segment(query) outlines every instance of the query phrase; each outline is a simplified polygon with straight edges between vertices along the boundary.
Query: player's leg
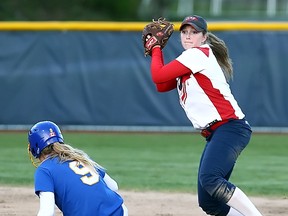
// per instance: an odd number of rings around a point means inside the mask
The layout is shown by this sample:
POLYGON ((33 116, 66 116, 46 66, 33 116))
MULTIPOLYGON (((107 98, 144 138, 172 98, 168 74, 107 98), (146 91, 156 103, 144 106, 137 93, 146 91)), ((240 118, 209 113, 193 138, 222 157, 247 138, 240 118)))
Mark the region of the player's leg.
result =
MULTIPOLYGON (((199 205, 206 214, 210 215, 225 216, 228 214, 230 207, 223 202, 219 201, 214 198, 204 189, 200 180, 200 176, 199 174, 202 173, 205 168, 207 162, 206 157, 206 152, 208 147, 209 149, 209 144, 208 142, 203 152, 200 162, 198 174, 198 200, 199 205), (204 159, 204 163, 203 165, 203 161, 204 159)), ((227 174, 226 178, 229 179, 230 176, 233 168, 227 174)))
MULTIPOLYGON (((236 187, 233 193, 233 194, 227 203, 227 205, 228 205, 239 212, 243 215, 245 216, 247 215, 260 216, 262 215, 251 201, 243 191, 237 187, 236 187)), ((238 134, 237 142, 234 143, 238 145, 236 146, 240 146, 240 149, 236 149, 234 150, 238 150, 239 154, 240 154, 242 150, 241 149, 245 143, 246 142, 248 143, 250 138, 245 142, 245 137, 248 135, 245 132, 247 128, 250 129, 250 127, 246 121, 243 121, 239 120, 237 121, 233 121, 230 126, 235 129, 236 134, 238 134)))
MULTIPOLYGON (((225 178, 231 171, 241 151, 245 148, 249 141, 251 133, 249 126, 245 125, 243 121, 233 121, 218 128, 215 132, 211 140, 207 143, 199 169, 199 186, 205 191, 214 199, 221 202, 226 203, 230 206, 239 211, 242 215, 246 215, 247 209, 254 212, 256 208, 252 208, 247 202, 239 202, 239 194, 238 192, 234 194, 235 187, 232 183, 228 182, 229 178, 225 178)), ((212 209, 215 211, 214 215, 226 215, 229 213, 237 214, 229 208, 220 205, 218 210, 212 209), (226 214, 216 213, 221 211, 226 211, 226 214)), ((206 202, 202 194, 202 200, 200 200, 199 204, 203 209, 208 208, 212 208, 206 202)), ((245 194, 240 193, 243 199, 245 194)), ((210 215, 209 209, 205 211, 210 215)), ((246 195, 246 201, 249 200, 246 195)), ((262 215, 260 213, 254 215, 262 215)))
POLYGON ((230 209, 230 207, 223 202, 219 201, 215 199, 204 189, 199 181, 198 182, 198 201, 199 205, 206 214, 209 215, 226 216, 228 213, 230 209))
POLYGON ((215 215, 239 216, 243 216, 243 214, 242 214, 233 208, 222 202, 216 200, 209 195, 203 188, 199 182, 198 183, 198 196, 199 206, 208 214, 215 215), (228 210, 228 214, 227 212, 228 210))
POLYGON ((240 212, 244 215, 262 216, 262 215, 250 200, 244 193, 244 192, 240 190, 242 189, 236 188, 232 196, 228 202, 227 203, 227 204, 240 212))
MULTIPOLYGON (((199 204, 206 213, 208 212, 209 213, 212 215, 218 215, 237 216, 243 216, 243 214, 242 214, 233 208, 229 206, 222 202, 218 201, 213 198, 204 190, 199 182, 198 183, 198 196, 199 204), (228 214, 227 212, 228 210, 228 214)), ((226 176, 227 180, 229 179, 232 171, 231 169, 231 172, 226 176)))
POLYGON ((238 212, 238 211, 231 207, 230 208, 230 209, 227 215, 228 216, 242 216, 244 215, 238 212))
MULTIPOLYGON (((243 121, 239 120, 240 121, 233 121, 230 123, 219 128, 219 130, 216 130, 213 136, 213 142, 220 148, 224 150, 218 152, 216 148, 212 149, 222 160, 222 166, 223 170, 221 168, 221 166, 220 162, 217 166, 217 160, 213 162, 216 163, 216 170, 218 165, 220 170, 225 172, 225 167, 228 168, 233 164, 233 167, 239 155, 249 142, 251 133, 249 130, 250 126, 243 121)), ((231 182, 227 182, 223 181, 222 184, 218 180, 218 186, 221 185, 216 190, 213 195, 217 199, 227 200, 226 203, 231 207, 239 212, 244 216, 249 215, 261 216, 261 214, 246 195, 238 188, 234 186, 231 182), (233 190, 231 195, 230 191, 231 188, 233 190), (226 191, 224 190, 229 189, 226 191)))

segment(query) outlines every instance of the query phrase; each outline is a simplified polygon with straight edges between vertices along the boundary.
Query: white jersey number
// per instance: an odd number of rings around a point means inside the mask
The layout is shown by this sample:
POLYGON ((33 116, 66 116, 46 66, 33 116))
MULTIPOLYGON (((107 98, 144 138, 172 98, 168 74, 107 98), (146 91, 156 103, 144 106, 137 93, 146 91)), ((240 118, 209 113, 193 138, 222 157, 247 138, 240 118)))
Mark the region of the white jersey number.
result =
POLYGON ((73 161, 69 163, 69 167, 77 174, 83 176, 80 178, 83 183, 88 185, 92 185, 97 183, 98 181, 99 183, 99 174, 95 171, 90 170, 90 169, 76 161, 73 161))

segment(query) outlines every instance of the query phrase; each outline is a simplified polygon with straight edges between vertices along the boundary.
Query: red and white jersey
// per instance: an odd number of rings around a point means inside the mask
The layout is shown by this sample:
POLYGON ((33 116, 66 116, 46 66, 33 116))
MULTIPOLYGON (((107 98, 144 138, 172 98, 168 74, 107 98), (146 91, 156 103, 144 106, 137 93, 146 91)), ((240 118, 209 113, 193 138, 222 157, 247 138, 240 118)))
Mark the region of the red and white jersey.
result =
POLYGON ((177 61, 192 71, 192 73, 177 78, 177 88, 178 90, 180 103, 185 111, 188 118, 196 129, 202 129, 215 120, 240 119, 244 118, 244 115, 231 92, 229 84, 227 83, 224 75, 210 47, 206 44, 199 47, 186 50, 175 60, 177 61))

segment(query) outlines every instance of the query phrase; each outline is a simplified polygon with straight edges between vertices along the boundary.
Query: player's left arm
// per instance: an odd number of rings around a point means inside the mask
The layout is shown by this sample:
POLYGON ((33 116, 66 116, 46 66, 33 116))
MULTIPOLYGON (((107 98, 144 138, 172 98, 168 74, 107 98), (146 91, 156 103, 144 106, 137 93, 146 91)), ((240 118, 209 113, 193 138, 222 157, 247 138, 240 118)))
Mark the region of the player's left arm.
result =
POLYGON ((40 203, 40 207, 37 216, 54 216, 55 206, 55 200, 54 193, 52 192, 41 192, 39 193, 40 203))

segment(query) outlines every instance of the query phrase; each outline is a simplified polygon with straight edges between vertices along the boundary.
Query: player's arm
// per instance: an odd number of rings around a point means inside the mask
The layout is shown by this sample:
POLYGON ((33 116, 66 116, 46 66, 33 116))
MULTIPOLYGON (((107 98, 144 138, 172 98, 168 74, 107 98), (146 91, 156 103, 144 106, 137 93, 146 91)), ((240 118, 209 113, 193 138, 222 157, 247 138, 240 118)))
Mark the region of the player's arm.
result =
POLYGON ((103 179, 108 187, 112 190, 114 191, 118 191, 118 186, 117 182, 113 179, 106 173, 105 174, 105 175, 103 179))
MULTIPOLYGON (((176 85, 176 78, 187 74, 191 74, 191 70, 176 60, 174 60, 169 63, 165 65, 164 66, 163 55, 161 50, 159 47, 155 47, 152 51, 151 68, 151 73, 153 82, 157 85, 157 84, 161 84, 162 86, 162 90, 164 89, 163 85, 166 85, 166 88, 170 90, 171 90, 173 86, 175 89, 176 85)), ((161 86, 159 85, 159 86, 161 90, 161 86)), ((159 90, 158 86, 157 87, 159 90)))
POLYGON ((54 216, 55 206, 54 207, 55 203, 54 193, 52 192, 41 192, 39 193, 40 203, 40 207, 37 216, 54 216))
POLYGON ((170 81, 162 83, 157 83, 156 86, 158 92, 165 92, 175 89, 177 85, 176 80, 170 80, 170 81))
POLYGON ((111 190, 116 191, 118 190, 118 186, 117 182, 108 175, 103 169, 100 169, 96 167, 95 168, 98 173, 103 179, 106 184, 111 190))

